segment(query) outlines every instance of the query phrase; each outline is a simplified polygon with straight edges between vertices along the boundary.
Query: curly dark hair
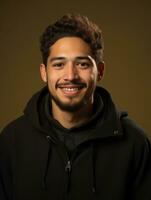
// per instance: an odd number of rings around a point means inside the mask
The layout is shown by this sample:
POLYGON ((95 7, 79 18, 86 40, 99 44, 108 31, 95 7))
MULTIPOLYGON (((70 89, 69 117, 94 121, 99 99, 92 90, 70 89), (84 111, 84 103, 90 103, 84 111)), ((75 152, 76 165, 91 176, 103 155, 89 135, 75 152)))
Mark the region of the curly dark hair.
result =
POLYGON ((41 37, 40 44, 40 48, 42 55, 43 62, 46 67, 47 63, 47 59, 49 55, 50 51, 50 47, 59 39, 63 37, 72 36, 79 37, 85 41, 90 46, 92 53, 93 56, 96 62, 97 63, 101 62, 103 58, 103 43, 102 34, 100 29, 96 24, 92 22, 85 16, 79 15, 67 14, 62 17, 53 24, 48 26, 45 30, 41 37))

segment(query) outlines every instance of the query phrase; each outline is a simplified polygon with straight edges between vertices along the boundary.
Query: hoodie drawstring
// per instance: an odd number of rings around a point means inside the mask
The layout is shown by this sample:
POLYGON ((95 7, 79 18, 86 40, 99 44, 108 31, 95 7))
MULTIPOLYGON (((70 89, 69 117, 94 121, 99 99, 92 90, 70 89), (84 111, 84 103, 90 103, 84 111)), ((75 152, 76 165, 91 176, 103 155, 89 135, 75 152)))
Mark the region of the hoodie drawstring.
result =
POLYGON ((96 178, 95 163, 95 150, 94 143, 92 143, 91 146, 91 156, 90 154, 91 158, 90 160, 91 164, 90 162, 91 172, 91 179, 92 177, 91 184, 91 189, 93 193, 96 193, 96 178))
MULTIPOLYGON (((90 162, 91 178, 91 191, 94 193, 96 193, 96 178, 95 161, 95 147, 93 142, 90 147, 90 162)), ((46 136, 47 142, 48 140, 49 146, 47 156, 47 157, 44 168, 44 172, 42 178, 42 188, 45 190, 47 190, 47 186, 46 181, 48 170, 50 161, 51 147, 51 143, 50 145, 51 139, 50 141, 50 136, 46 136)), ((68 174, 69 178, 68 176, 68 183, 66 189, 67 194, 69 191, 70 185, 69 187, 70 183, 70 177, 71 163, 69 163, 69 160, 66 166, 66 169, 65 169, 68 174)))
POLYGON ((50 136, 46 136, 46 138, 49 144, 49 149, 48 150, 47 157, 44 168, 44 172, 42 178, 42 188, 45 190, 47 190, 46 179, 48 171, 49 164, 50 160, 51 149, 50 140, 50 136))

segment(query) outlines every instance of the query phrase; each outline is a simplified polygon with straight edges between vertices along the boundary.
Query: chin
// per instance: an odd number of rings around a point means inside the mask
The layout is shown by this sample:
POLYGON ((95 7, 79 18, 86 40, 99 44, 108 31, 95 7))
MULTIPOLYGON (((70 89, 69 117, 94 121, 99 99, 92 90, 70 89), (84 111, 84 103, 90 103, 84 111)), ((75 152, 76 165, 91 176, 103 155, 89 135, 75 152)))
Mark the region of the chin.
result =
POLYGON ((82 102, 72 104, 60 102, 58 103, 57 104, 57 105, 61 110, 69 112, 75 112, 83 108, 84 103, 82 102))
POLYGON ((54 97, 51 93, 51 97, 53 101, 56 105, 58 107, 62 110, 64 111, 71 112, 76 112, 82 109, 87 105, 89 104, 90 97, 88 96, 84 96, 80 98, 76 99, 72 98, 71 99, 69 98, 65 99, 67 98, 63 99, 65 98, 60 99, 62 98, 55 96, 54 97))
POLYGON ((60 110, 66 111, 69 112, 76 112, 81 109, 82 109, 85 104, 85 102, 84 101, 76 102, 71 102, 73 103, 69 102, 64 102, 57 99, 55 99, 53 98, 54 101, 58 108, 59 106, 60 110))

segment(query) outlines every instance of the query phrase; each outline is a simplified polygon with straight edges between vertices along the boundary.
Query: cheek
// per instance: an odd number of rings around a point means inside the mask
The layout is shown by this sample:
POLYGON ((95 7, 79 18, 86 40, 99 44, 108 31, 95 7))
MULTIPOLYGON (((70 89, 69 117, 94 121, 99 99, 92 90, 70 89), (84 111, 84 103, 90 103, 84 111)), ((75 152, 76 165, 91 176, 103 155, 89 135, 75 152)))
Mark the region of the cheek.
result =
POLYGON ((48 76, 48 81, 52 83, 53 84, 54 84, 60 80, 62 76, 62 72, 60 71, 58 71, 51 69, 50 68, 47 74, 48 76))
POLYGON ((88 77, 87 81, 88 79, 88 82, 92 83, 90 84, 96 83, 97 79, 97 72, 94 70, 93 70, 88 74, 90 75, 86 77, 88 77))
POLYGON ((51 71, 49 71, 47 75, 49 76, 47 76, 48 82, 52 83, 52 84, 56 82, 57 79, 56 74, 51 71))
POLYGON ((97 69, 94 69, 92 73, 92 78, 95 83, 97 82, 98 77, 98 73, 97 69))
POLYGON ((51 90, 55 87, 55 82, 56 84, 55 78, 52 76, 48 75, 47 78, 47 83, 49 87, 51 90))

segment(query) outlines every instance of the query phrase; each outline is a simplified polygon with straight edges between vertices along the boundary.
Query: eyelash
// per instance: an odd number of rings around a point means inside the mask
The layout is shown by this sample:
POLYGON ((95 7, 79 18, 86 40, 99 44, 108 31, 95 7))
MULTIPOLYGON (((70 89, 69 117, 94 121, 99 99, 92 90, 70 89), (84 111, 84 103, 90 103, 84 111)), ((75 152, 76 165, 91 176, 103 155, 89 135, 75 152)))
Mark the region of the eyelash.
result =
MULTIPOLYGON (((77 62, 75 63, 78 67, 80 64, 80 68, 85 69, 89 67, 90 65, 90 63, 84 62, 77 62)), ((66 64, 64 63, 56 63, 52 65, 54 66, 52 67, 60 68, 64 66, 66 64)))
POLYGON ((63 66, 65 64, 63 63, 57 63, 53 64, 53 67, 58 67, 59 68, 63 66))
POLYGON ((81 68, 87 68, 91 65, 89 63, 85 62, 80 62, 76 64, 79 65, 80 65, 81 68))

